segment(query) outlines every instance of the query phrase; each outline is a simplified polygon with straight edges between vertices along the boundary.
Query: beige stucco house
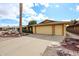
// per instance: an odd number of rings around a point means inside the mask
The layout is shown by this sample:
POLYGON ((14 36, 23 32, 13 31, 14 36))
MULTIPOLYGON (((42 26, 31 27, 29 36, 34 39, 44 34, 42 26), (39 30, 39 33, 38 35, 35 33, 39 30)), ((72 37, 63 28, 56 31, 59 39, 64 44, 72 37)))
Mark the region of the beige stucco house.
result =
MULTIPOLYGON (((30 26, 33 33, 34 34, 40 34, 53 35, 65 35, 66 33, 66 26, 70 24, 70 22, 60 21, 54 21, 50 20, 46 20, 38 24, 34 25, 32 25, 30 26)), ((26 26, 26 28, 27 28, 27 27, 26 26)))

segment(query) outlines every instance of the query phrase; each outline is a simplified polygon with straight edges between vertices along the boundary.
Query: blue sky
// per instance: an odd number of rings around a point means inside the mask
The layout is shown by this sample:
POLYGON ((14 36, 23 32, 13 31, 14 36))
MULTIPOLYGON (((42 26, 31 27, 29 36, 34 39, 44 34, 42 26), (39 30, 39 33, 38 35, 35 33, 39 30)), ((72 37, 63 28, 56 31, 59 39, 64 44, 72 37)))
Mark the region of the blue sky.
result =
MULTIPOLYGON (((79 3, 25 3, 27 4, 23 4, 23 17, 22 15, 23 19, 23 25, 27 25, 30 20, 36 20, 38 23, 45 20, 46 19, 58 21, 67 21, 75 19, 77 19, 78 21, 79 17, 79 3)), ((12 26, 16 26, 17 25, 18 27, 19 23, 19 4, 15 3, 1 3, 0 6, 0 24, 1 26, 5 26, 9 25, 12 26)))

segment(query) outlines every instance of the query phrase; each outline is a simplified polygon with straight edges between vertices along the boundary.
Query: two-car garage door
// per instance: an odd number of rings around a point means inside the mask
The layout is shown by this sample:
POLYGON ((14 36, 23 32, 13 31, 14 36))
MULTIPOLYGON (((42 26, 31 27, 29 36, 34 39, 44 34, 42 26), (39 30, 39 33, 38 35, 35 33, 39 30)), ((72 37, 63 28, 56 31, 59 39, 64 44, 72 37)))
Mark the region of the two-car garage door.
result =
POLYGON ((63 25, 55 25, 54 27, 52 26, 36 26, 36 34, 43 34, 54 35, 52 34, 57 35, 63 35, 63 30, 64 32, 63 28, 65 28, 61 26, 63 25))
POLYGON ((36 27, 36 33, 39 34, 52 34, 52 26, 40 26, 36 27))

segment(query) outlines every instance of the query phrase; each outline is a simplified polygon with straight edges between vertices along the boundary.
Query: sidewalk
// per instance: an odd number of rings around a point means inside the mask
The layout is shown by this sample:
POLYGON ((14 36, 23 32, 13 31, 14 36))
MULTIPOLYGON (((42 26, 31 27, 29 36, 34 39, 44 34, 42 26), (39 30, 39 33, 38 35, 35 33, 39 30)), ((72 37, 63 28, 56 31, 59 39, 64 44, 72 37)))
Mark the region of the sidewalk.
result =
POLYGON ((69 34, 68 38, 70 38, 79 39, 79 35, 77 35, 73 33, 67 32, 68 36, 69 34))

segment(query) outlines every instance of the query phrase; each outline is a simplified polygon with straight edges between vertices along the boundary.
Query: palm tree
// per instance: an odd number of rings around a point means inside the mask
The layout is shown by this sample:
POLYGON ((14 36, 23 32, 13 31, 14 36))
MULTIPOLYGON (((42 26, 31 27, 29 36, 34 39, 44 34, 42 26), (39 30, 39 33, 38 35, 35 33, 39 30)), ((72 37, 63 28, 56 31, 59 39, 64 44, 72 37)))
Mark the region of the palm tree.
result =
POLYGON ((20 20, 19 24, 20 30, 20 35, 22 32, 22 12, 23 4, 21 3, 19 4, 20 8, 20 20))

